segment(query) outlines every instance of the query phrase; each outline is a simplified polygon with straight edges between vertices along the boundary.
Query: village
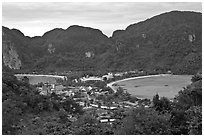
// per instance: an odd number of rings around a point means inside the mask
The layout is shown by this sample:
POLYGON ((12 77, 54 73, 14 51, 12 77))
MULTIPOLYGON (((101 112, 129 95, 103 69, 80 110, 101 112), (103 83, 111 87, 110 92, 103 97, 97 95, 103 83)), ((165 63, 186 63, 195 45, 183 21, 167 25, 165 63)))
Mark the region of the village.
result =
MULTIPOLYGON (((116 85, 118 84, 113 84, 113 86, 117 89, 116 91, 111 88, 109 83, 115 78, 118 77, 124 77, 124 75, 128 74, 128 72, 123 72, 125 73, 106 73, 108 74, 101 76, 103 77, 93 76, 88 76, 77 79, 73 79, 72 82, 73 82, 75 86, 65 86, 59 83, 48 83, 50 82, 42 83, 37 85, 37 88, 41 95, 48 96, 54 93, 55 94, 61 97, 65 100, 66 98, 70 98, 74 100, 82 107, 84 111, 89 112, 94 116, 102 123, 107 123, 111 124, 118 119, 122 118, 114 114, 119 110, 124 112, 130 108, 136 108, 140 106, 149 107, 153 106, 152 105, 151 101, 148 99, 140 99, 136 97, 132 97, 131 95, 127 93, 127 91, 116 85)), ((134 74, 133 77, 136 74, 140 74, 144 72, 139 73, 134 71, 129 72, 129 73, 134 74)), ((76 116, 68 116, 73 119, 76 116)))

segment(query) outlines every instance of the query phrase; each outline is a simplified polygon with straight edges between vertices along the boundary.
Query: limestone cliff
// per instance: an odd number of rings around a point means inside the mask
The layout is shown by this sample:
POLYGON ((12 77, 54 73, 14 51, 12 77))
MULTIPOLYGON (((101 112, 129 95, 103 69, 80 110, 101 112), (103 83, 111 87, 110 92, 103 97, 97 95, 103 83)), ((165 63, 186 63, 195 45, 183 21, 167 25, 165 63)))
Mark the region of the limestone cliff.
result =
POLYGON ((12 45, 11 41, 7 40, 9 41, 3 41, 2 45, 3 57, 3 61, 5 66, 7 66, 12 69, 20 69, 22 64, 21 63, 21 59, 20 61, 19 56, 16 50, 15 51, 15 47, 12 45))

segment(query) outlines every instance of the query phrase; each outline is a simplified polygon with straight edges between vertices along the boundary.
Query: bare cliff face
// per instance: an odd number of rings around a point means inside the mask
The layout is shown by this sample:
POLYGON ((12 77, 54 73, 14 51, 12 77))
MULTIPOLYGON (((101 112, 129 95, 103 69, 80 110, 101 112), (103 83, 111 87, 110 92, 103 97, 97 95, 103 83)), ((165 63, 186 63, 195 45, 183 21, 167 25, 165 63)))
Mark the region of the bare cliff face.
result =
POLYGON ((22 65, 21 60, 20 61, 19 56, 14 46, 14 45, 11 40, 8 39, 10 38, 8 38, 6 33, 3 30, 2 32, 3 38, 2 43, 2 47, 3 59, 2 57, 4 65, 10 68, 11 69, 20 69, 22 65))
POLYGON ((3 55, 3 59, 4 65, 12 69, 20 69, 22 64, 21 63, 21 59, 20 61, 19 56, 17 52, 14 47, 10 41, 3 41, 2 47, 3 55))

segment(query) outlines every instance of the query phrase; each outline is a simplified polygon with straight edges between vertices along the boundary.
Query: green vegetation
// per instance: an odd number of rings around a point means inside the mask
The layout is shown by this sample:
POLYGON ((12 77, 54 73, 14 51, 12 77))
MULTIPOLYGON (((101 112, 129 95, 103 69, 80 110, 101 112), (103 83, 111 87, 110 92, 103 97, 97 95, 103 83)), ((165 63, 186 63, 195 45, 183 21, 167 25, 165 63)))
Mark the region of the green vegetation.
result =
POLYGON ((152 101, 147 99, 141 100, 131 96, 120 87, 115 94, 110 88, 104 87, 107 83, 113 81, 135 76, 166 73, 170 71, 170 73, 181 75, 194 74, 202 68, 202 13, 183 11, 173 11, 159 15, 138 23, 130 25, 124 31, 115 31, 112 37, 108 38, 99 30, 91 28, 79 26, 71 26, 65 30, 61 29, 55 29, 45 33, 42 37, 38 36, 32 38, 24 36, 19 30, 2 27, 3 35, 2 40, 4 44, 1 45, 9 52, 11 46, 15 49, 22 63, 21 70, 12 70, 2 62, 3 69, 2 80, 2 131, 3 135, 104 135, 116 134, 135 135, 190 135, 202 135, 202 73, 198 73, 192 77, 192 83, 179 92, 172 102, 164 97, 154 96, 152 101), (96 98, 103 101, 101 102, 109 106, 114 102, 121 102, 128 101, 133 103, 137 102, 139 106, 128 108, 119 108, 110 112, 116 121, 109 123, 101 123, 96 117, 96 109, 84 110, 74 99, 53 94, 46 96, 40 95, 35 86, 30 85, 26 77, 20 81, 12 74, 17 73, 34 73, 42 74, 50 74, 48 73, 66 74, 70 77, 68 81, 58 81, 66 86, 90 86, 101 88, 105 91, 108 91, 107 95, 100 95, 96 98), (120 77, 115 77, 111 80, 107 80, 103 82, 73 82, 74 79, 78 79, 87 75, 92 76, 101 76, 108 72, 125 72, 131 70, 138 70, 143 73, 135 74, 128 73, 120 77), (85 56, 88 51, 90 53, 90 57, 85 56))
POLYGON ((192 134, 196 134, 202 135, 202 78, 201 74, 196 74, 192 79, 192 84, 188 86, 184 90, 180 91, 173 102, 170 102, 166 97, 159 98, 159 95, 155 95, 153 99, 153 108, 144 108, 142 107, 131 110, 126 117, 122 120, 120 125, 116 129, 115 134, 125 134, 129 135, 142 134, 148 135, 157 134, 166 134, 164 135, 173 134, 185 134, 183 135, 192 134))
MULTIPOLYGON (((62 113, 61 110, 63 110, 68 114, 72 115, 73 114, 77 116, 83 114, 83 110, 82 109, 74 100, 67 98, 66 100, 62 100, 62 98, 55 95, 56 94, 52 94, 49 96, 43 96, 39 94, 35 87, 30 85, 27 81, 27 80, 20 81, 19 82, 15 76, 5 73, 3 73, 2 86, 2 117, 3 115, 2 124, 3 134, 21 134, 22 130, 22 128, 26 126, 30 126, 26 121, 26 125, 22 125, 22 127, 19 127, 19 126, 24 120, 28 120, 29 122, 32 118, 36 117, 40 117, 46 115, 50 115, 56 118, 62 118, 61 114, 56 116, 54 115, 57 113, 62 113), (27 117, 31 117, 30 119, 27 117)), ((31 128, 29 134, 33 134, 31 128)), ((41 127, 37 127, 35 128, 39 128, 41 127)), ((39 133, 36 134, 40 134, 40 131, 39 133)))
MULTIPOLYGON (((181 90, 175 98, 173 102, 164 97, 159 98, 159 95, 155 95, 152 102, 152 107, 148 108, 142 106, 135 108, 118 109, 113 111, 113 116, 118 119, 111 124, 101 123, 95 117, 96 113, 95 110, 85 111, 73 100, 69 98, 63 101, 61 97, 53 93, 49 96, 43 96, 38 93, 33 86, 29 85, 25 77, 22 81, 18 81, 14 76, 7 73, 3 73, 2 86, 2 133, 12 135, 16 134, 39 135, 41 134, 46 135, 62 135, 66 134, 89 135, 108 135, 113 134, 136 135, 153 135, 160 134, 158 135, 183 134, 185 135, 190 134, 202 134, 202 75, 199 73, 192 77, 192 84, 187 86, 185 89, 181 90)), ((131 100, 134 102, 138 99, 132 97, 121 89, 120 87, 117 92, 106 96, 99 97, 107 103, 107 105, 112 102, 131 100)))
POLYGON ((158 112, 153 109, 147 108, 149 109, 145 108, 141 107, 142 108, 132 109, 124 119, 122 119, 121 123, 122 124, 117 126, 115 133, 121 135, 166 135, 171 134, 169 121, 170 119, 170 115, 168 114, 167 113, 162 115, 158 112))
MULTIPOLYGON (((21 70, 14 70, 17 72, 33 72, 46 73, 70 71, 94 71, 98 70, 111 72, 116 71, 127 71, 137 69, 142 69, 146 71, 150 70, 152 74, 168 72, 170 69, 173 74, 194 74, 199 70, 201 70, 202 64, 201 62, 202 58, 202 14, 200 13, 185 11, 173 11, 171 12, 165 13, 153 17, 144 21, 130 25, 124 31, 115 31, 112 37, 108 38, 99 30, 91 28, 74 25, 65 30, 61 29, 54 29, 46 33, 41 37, 36 37, 30 38, 26 37, 19 31, 3 27, 2 30, 4 32, 3 41, 10 41, 15 48, 22 62, 22 66, 21 70), (84 55, 88 52, 92 53, 94 55, 88 58, 84 55), (52 45, 51 49, 54 49, 54 52, 50 53, 50 45, 52 45), (189 39, 189 37, 193 37, 193 39, 189 39)), ((6 66, 3 63, 3 69, 7 70, 6 66)))

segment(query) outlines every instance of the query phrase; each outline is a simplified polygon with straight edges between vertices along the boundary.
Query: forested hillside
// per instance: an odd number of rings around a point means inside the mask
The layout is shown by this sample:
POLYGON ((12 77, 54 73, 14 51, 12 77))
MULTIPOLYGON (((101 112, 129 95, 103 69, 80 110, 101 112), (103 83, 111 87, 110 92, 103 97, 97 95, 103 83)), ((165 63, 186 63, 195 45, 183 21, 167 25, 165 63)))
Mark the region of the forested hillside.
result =
POLYGON ((130 25, 124 30, 118 30, 114 31, 112 37, 109 38, 103 34, 100 30, 76 25, 68 27, 66 30, 57 28, 45 33, 43 36, 32 37, 32 38, 24 36, 19 30, 13 29, 9 29, 5 27, 2 28, 3 34, 3 69, 8 71, 8 68, 31 72, 35 71, 40 72, 44 71, 48 72, 76 70, 98 70, 121 71, 140 69, 146 70, 166 72, 166 71, 170 70, 175 74, 194 74, 199 70, 201 70, 202 64, 202 13, 183 11, 171 11, 173 12, 164 13, 153 17, 144 21, 130 25))
MULTIPOLYGON (((112 123, 113 124, 99 122, 95 115, 97 114, 96 109, 84 110, 74 99, 67 97, 65 100, 64 97, 53 93, 48 96, 41 95, 34 86, 31 86, 25 78, 20 81, 14 76, 7 73, 3 73, 2 86, 2 133, 10 135, 66 135, 109 135, 113 134, 120 135, 184 135, 194 134, 193 135, 202 134, 202 77, 201 73, 198 73, 192 77, 192 84, 180 91, 173 101, 171 101, 164 97, 159 97, 159 95, 155 95, 152 101, 152 107, 148 107, 140 106, 136 108, 118 108, 112 112, 117 120, 112 123)), ((110 98, 118 98, 120 97, 125 98, 118 91, 110 98)))

